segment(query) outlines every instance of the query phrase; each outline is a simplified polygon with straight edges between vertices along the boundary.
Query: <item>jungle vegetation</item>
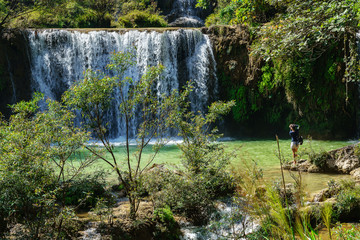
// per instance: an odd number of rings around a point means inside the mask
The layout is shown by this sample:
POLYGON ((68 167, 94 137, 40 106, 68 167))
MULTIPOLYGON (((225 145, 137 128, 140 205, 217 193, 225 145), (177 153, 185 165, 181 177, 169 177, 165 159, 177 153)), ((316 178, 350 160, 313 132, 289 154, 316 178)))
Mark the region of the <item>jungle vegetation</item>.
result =
POLYGON ((251 41, 248 47, 250 56, 257 61, 260 57, 263 62, 256 68, 262 72, 253 84, 248 85, 242 82, 233 83, 228 80, 229 76, 220 76, 223 80, 226 90, 225 94, 226 98, 235 99, 239 103, 233 110, 233 117, 238 123, 249 124, 260 117, 266 121, 256 123, 260 126, 265 125, 274 128, 279 124, 284 131, 288 122, 297 121, 302 127, 302 131, 309 133, 318 138, 334 138, 350 136, 355 127, 358 101, 357 86, 359 66, 358 59, 356 34, 359 26, 359 2, 354 0, 345 0, 335 1, 331 0, 311 1, 290 0, 286 1, 260 0, 221 0, 217 1, 205 0, 198 0, 198 7, 216 6, 214 13, 207 18, 206 22, 207 26, 222 24, 228 25, 241 24, 248 27, 251 37, 251 41))
MULTIPOLYGON (((270 129, 276 129, 280 132, 285 132, 289 122, 296 122, 300 124, 304 134, 310 134, 314 137, 326 139, 341 139, 353 137, 356 126, 358 98, 357 84, 358 74, 358 63, 356 37, 359 21, 359 2, 355 0, 323 0, 319 1, 305 0, 197 0, 197 7, 214 9, 214 13, 206 18, 206 26, 227 25, 244 25, 250 34, 250 41, 248 45, 248 54, 257 64, 248 63, 248 69, 254 69, 252 75, 256 76, 251 83, 236 81, 237 76, 227 76, 222 72, 217 72, 223 91, 222 100, 234 100, 238 103, 232 110, 231 118, 234 122, 248 128, 254 128, 254 124, 261 126, 270 126, 260 130, 268 135, 270 129)), ((167 23, 162 11, 158 6, 158 1, 150 0, 86 0, 26 1, 22 0, 12 1, 2 0, 0 4, 0 28, 32 27, 37 28, 55 27, 62 28, 121 27, 135 28, 140 27, 166 27, 167 23)), ((219 52, 219 56, 227 53, 219 52)))

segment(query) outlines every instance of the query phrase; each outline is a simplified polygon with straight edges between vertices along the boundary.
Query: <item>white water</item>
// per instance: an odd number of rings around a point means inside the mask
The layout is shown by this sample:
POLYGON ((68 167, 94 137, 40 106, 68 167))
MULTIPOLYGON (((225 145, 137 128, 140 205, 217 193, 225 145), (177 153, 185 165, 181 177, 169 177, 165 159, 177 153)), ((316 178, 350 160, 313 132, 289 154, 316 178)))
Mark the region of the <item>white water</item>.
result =
POLYGON ((215 220, 214 217, 207 226, 200 227, 188 226, 182 226, 181 230, 183 234, 182 240, 219 240, 223 239, 234 240, 246 239, 245 235, 249 234, 257 229, 260 226, 255 222, 248 216, 242 214, 241 207, 230 203, 221 203, 218 207, 218 215, 215 220))
POLYGON ((173 8, 170 14, 170 15, 173 14, 179 17, 174 22, 170 23, 170 26, 180 26, 195 27, 199 27, 204 26, 204 21, 202 20, 197 16, 198 14, 195 6, 196 6, 197 1, 195 0, 176 0, 173 6, 173 8))
MULTIPOLYGON (((193 81, 194 89, 190 96, 192 111, 204 111, 211 101, 216 99, 217 92, 216 63, 214 59, 210 42, 208 37, 197 30, 179 30, 175 31, 155 32, 131 30, 124 33, 113 31, 95 31, 87 32, 60 30, 43 30, 39 31, 29 30, 27 36, 29 42, 32 82, 32 90, 44 93, 46 97, 59 100, 64 91, 75 81, 83 77, 83 73, 87 68, 104 71, 109 61, 111 53, 115 51, 124 51, 132 47, 136 53, 136 66, 130 68, 126 75, 132 77, 134 81, 138 81, 147 68, 161 63, 165 68, 164 76, 157 84, 158 94, 169 93, 174 89, 178 89, 185 85, 187 81, 193 81)), ((118 138, 125 135, 124 121, 119 117, 118 102, 115 101, 107 117, 111 138, 118 138)), ((131 125, 131 136, 135 135, 139 120, 135 118, 131 125)))

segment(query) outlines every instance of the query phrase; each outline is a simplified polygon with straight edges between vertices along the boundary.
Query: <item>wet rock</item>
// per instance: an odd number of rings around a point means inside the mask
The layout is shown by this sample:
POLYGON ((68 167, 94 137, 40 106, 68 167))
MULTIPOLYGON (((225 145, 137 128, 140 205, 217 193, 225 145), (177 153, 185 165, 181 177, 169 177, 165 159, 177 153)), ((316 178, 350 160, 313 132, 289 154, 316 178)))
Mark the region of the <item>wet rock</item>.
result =
POLYGON ((322 202, 326 201, 326 202, 330 201, 331 202, 335 201, 333 198, 340 192, 341 188, 341 186, 335 182, 331 184, 328 183, 329 187, 320 191, 320 192, 315 194, 312 201, 315 202, 322 202), (332 200, 329 200, 330 199, 332 200))
POLYGON ((308 170, 312 165, 310 162, 305 159, 302 159, 298 161, 298 171, 307 172, 308 170))
MULTIPOLYGON (((251 70, 252 60, 249 55, 249 50, 251 43, 250 34, 248 28, 239 25, 237 26, 212 26, 208 28, 202 28, 201 30, 203 33, 208 35, 212 43, 214 55, 217 63, 218 72, 225 74, 229 79, 230 82, 238 84, 249 85, 256 84, 251 77, 252 77, 251 70)), ((259 74, 261 74, 260 68, 258 66, 259 74)))
POLYGON ((315 202, 322 202, 326 200, 327 198, 331 197, 331 195, 329 189, 323 189, 325 190, 321 190, 319 193, 315 194, 312 201, 315 202))
POLYGON ((308 168, 308 172, 311 173, 317 173, 321 172, 321 169, 315 165, 312 165, 308 168))
POLYGON ((293 161, 289 162, 284 165, 284 169, 287 170, 296 171, 307 172, 309 168, 313 167, 313 163, 312 165, 308 160, 304 159, 301 159, 295 163, 293 161))

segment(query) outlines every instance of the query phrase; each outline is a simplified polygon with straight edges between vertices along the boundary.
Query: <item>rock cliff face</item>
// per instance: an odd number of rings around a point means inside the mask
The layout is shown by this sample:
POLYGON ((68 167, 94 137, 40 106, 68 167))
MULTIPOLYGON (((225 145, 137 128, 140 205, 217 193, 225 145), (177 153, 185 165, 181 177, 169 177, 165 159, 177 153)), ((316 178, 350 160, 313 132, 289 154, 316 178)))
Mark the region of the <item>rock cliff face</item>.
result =
POLYGON ((261 70, 262 60, 250 57, 250 48, 252 39, 248 28, 239 25, 237 26, 212 26, 208 28, 202 28, 202 32, 208 35, 212 43, 213 50, 217 66, 217 70, 219 82, 219 97, 223 100, 235 99, 237 103, 236 110, 232 114, 227 116, 225 129, 222 129, 226 135, 235 137, 244 136, 258 136, 256 137, 268 136, 274 132, 268 132, 274 130, 274 126, 269 127, 269 125, 263 123, 264 116, 251 116, 253 107, 261 106, 260 98, 256 99, 258 79, 261 75, 261 70), (240 113, 242 116, 235 120, 237 113, 240 113), (251 118, 247 125, 247 117, 251 118))
POLYGON ((260 73, 261 60, 254 61, 256 60, 249 57, 249 53, 251 42, 249 30, 245 27, 239 25, 237 26, 212 26, 208 28, 202 28, 202 32, 208 35, 212 43, 214 54, 217 64, 217 70, 219 74, 223 74, 235 85, 241 84, 248 85, 252 85, 256 84, 256 80, 260 73))
POLYGON ((2 34, 0 41, 0 112, 9 117, 10 111, 8 105, 23 100, 29 100, 31 95, 29 60, 27 50, 27 43, 21 31, 9 31, 2 34))

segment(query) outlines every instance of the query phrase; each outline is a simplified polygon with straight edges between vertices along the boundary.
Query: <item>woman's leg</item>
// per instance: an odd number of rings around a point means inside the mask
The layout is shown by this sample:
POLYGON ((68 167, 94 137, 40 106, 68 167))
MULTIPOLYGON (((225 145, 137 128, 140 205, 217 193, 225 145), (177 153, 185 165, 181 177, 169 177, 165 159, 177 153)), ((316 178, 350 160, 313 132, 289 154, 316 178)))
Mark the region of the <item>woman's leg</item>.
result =
POLYGON ((296 154, 298 150, 298 145, 294 142, 292 142, 291 147, 293 154, 294 163, 296 164, 296 160, 297 154, 296 154))

